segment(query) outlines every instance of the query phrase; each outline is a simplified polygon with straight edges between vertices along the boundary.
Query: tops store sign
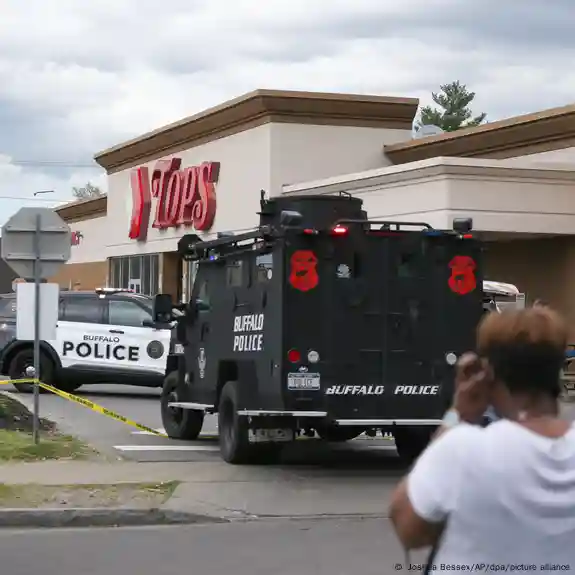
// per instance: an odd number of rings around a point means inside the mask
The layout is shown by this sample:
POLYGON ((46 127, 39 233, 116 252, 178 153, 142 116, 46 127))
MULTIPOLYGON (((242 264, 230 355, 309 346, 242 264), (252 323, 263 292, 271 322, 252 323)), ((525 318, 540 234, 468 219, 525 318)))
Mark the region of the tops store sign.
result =
POLYGON ((78 231, 75 231, 71 233, 71 244, 72 246, 76 246, 80 245, 81 241, 84 237, 82 233, 78 231))
POLYGON ((180 226, 192 226, 199 231, 207 231, 212 227, 216 212, 216 199, 215 184, 219 181, 220 162, 205 162, 198 166, 181 168, 181 158, 158 160, 150 175, 148 167, 138 167, 131 171, 132 211, 129 233, 129 238, 139 241, 146 241, 150 220, 152 197, 156 199, 156 207, 152 227, 159 229, 176 228, 180 226))

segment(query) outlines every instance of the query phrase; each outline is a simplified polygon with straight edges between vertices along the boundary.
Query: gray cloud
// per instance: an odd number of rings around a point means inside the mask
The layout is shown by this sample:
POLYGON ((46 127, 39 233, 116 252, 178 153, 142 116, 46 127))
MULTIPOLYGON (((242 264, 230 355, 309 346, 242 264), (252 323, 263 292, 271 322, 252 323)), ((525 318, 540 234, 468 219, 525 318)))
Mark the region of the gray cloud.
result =
MULTIPOLYGON (((264 3, 253 0, 113 0, 82 4, 74 0, 4 0, 0 31, 0 153, 22 160, 64 161, 73 164, 90 162, 94 152, 257 87, 364 92, 421 97, 425 103, 440 84, 459 78, 478 94, 474 108, 495 119, 571 102, 575 91, 575 72, 571 72, 575 42, 572 37, 572 1, 534 2, 447 0, 353 0, 280 0, 264 3)), ((12 173, 9 186, 32 187, 43 184, 64 188, 96 171, 39 167, 12 173)), ((4 193, 2 174, 0 170, 0 195, 4 193)))

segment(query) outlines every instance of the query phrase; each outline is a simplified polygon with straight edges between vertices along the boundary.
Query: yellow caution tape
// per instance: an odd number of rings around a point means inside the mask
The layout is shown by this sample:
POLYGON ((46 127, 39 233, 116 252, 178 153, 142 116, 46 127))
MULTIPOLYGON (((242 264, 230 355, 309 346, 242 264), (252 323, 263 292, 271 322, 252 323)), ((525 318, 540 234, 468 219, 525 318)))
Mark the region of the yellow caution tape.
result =
MULTIPOLYGON (((0 380, 0 384, 29 383, 38 383, 40 387, 57 395, 71 401, 79 404, 93 411, 104 415, 142 431, 145 431, 154 435, 162 437, 168 437, 168 435, 146 426, 138 423, 96 403, 79 396, 65 392, 55 387, 35 379, 17 379, 13 380, 0 380)), ((393 435, 389 433, 385 433, 383 440, 394 440, 393 435)), ((378 439, 377 437, 361 436, 360 440, 373 440, 378 439)), ((296 439, 303 440, 315 439, 315 437, 308 437, 301 435, 296 439)), ((201 437, 204 439, 217 439, 217 435, 210 435, 201 437)))
POLYGON ((68 400, 79 404, 91 410, 131 426, 142 431, 145 431, 154 435, 162 437, 168 437, 167 435, 156 430, 138 423, 119 414, 96 403, 82 397, 65 392, 55 387, 35 379, 19 379, 15 380, 1 380, 0 384, 29 383, 37 383, 42 388, 68 400))

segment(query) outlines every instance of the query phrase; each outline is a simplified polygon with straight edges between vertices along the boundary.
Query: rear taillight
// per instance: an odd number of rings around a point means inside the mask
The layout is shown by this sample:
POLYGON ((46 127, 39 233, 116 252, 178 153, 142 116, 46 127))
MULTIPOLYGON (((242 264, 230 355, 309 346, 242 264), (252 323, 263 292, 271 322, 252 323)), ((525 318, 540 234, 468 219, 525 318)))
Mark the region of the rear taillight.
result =
POLYGON ((348 228, 344 226, 340 225, 336 225, 331 231, 332 235, 336 235, 340 236, 342 235, 346 235, 348 231, 348 228))
POLYGON ((300 352, 296 349, 291 349, 289 350, 287 355, 288 359, 291 363, 296 363, 300 362, 301 358, 301 356, 300 352))

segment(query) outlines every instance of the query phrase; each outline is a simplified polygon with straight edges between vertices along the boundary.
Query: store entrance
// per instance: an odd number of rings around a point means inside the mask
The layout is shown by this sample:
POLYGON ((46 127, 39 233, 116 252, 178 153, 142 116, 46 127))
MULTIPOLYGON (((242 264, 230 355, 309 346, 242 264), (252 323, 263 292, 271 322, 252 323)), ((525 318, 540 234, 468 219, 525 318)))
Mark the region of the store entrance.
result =
POLYGON ((159 254, 144 254, 131 256, 113 257, 109 259, 109 287, 125 289, 130 289, 137 293, 153 296, 157 294, 159 289, 159 254))
POLYGON ((162 293, 170 294, 174 300, 179 302, 182 301, 182 280, 181 282, 183 266, 182 260, 176 252, 167 252, 162 254, 162 285, 161 287, 162 293))
POLYGON ((142 293, 141 284, 141 280, 139 279, 130 279, 129 282, 128 289, 129 289, 134 292, 139 294, 142 293))

